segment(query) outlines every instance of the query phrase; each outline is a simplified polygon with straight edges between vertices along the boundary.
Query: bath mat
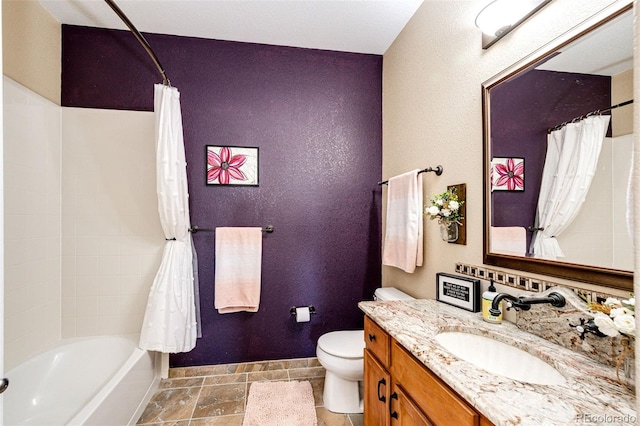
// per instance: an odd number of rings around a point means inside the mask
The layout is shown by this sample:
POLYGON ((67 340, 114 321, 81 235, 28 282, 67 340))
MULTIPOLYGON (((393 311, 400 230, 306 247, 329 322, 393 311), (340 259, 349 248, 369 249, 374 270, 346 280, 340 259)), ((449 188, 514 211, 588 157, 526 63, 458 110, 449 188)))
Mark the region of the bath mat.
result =
POLYGON ((317 420, 314 399, 311 384, 307 381, 280 381, 276 382, 253 382, 250 387, 244 417, 243 426, 317 426, 317 420))

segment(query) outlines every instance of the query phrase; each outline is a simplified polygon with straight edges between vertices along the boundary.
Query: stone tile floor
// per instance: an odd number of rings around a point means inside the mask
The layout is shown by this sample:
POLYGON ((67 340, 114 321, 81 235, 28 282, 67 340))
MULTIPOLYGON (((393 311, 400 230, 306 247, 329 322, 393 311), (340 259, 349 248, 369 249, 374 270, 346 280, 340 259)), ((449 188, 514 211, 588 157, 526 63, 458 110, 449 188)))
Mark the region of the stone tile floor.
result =
POLYGON ((256 381, 309 380, 313 389, 319 426, 363 426, 363 414, 335 414, 322 407, 322 396, 325 370, 318 362, 316 358, 305 358, 300 359, 179 368, 170 369, 169 378, 161 381, 160 387, 152 398, 138 421, 137 425, 190 426, 221 425, 236 426, 242 425, 246 399, 251 383, 256 381))

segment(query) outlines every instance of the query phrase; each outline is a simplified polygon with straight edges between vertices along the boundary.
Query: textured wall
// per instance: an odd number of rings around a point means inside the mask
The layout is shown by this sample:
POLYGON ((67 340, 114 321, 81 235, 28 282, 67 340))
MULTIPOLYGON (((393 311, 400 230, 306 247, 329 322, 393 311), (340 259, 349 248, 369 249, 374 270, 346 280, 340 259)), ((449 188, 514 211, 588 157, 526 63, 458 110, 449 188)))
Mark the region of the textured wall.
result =
MULTIPOLYGON (((313 356, 317 339, 324 331, 362 327, 362 316, 356 302, 369 297, 380 282, 380 188, 375 184, 381 178, 381 56, 375 56, 148 34, 147 39, 157 53, 174 86, 180 89, 187 156, 192 224, 208 228, 218 226, 275 226, 275 232, 263 238, 262 297, 259 312, 220 315, 213 309, 214 235, 200 232, 194 236, 199 258, 204 337, 191 353, 172 356, 171 364, 177 366, 313 356), (260 147, 260 187, 206 187, 205 182, 205 146, 209 144, 260 147), (296 324, 289 315, 289 307, 314 304, 318 312, 308 324, 296 324)), ((150 110, 152 106, 152 84, 161 80, 150 61, 128 32, 63 26, 63 106, 150 110)))
POLYGON ((11 0, 2 0, 2 36, 3 74, 9 77, 58 105, 60 104, 61 34, 61 24, 54 18, 37 1, 11 0))

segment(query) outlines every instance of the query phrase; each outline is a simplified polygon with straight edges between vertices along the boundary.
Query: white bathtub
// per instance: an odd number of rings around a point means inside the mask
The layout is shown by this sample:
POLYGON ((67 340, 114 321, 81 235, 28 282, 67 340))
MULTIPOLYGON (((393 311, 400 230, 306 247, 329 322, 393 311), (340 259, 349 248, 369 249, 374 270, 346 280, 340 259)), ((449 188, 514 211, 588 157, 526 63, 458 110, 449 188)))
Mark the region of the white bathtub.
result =
POLYGON ((135 423, 158 386, 160 378, 155 367, 154 354, 137 348, 137 338, 114 336, 62 340, 58 346, 31 359, 6 373, 11 385, 4 394, 4 425, 10 426, 17 425, 126 425, 135 423))

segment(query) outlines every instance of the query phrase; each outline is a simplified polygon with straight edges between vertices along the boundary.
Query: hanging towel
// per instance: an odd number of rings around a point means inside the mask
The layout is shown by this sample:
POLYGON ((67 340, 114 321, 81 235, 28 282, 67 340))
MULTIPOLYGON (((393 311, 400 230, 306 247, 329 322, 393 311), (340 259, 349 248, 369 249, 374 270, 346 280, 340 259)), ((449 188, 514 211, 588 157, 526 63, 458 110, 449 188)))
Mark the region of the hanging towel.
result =
POLYGON ((216 228, 215 247, 215 307, 221 314, 242 311, 257 312, 260 300, 261 278, 262 228, 258 227, 238 227, 234 228, 223 227, 216 228))
POLYGON ((389 179, 387 198, 387 206, 385 240, 382 261, 383 265, 393 266, 412 274, 417 266, 422 266, 423 260, 423 201, 422 178, 418 169, 389 179))

